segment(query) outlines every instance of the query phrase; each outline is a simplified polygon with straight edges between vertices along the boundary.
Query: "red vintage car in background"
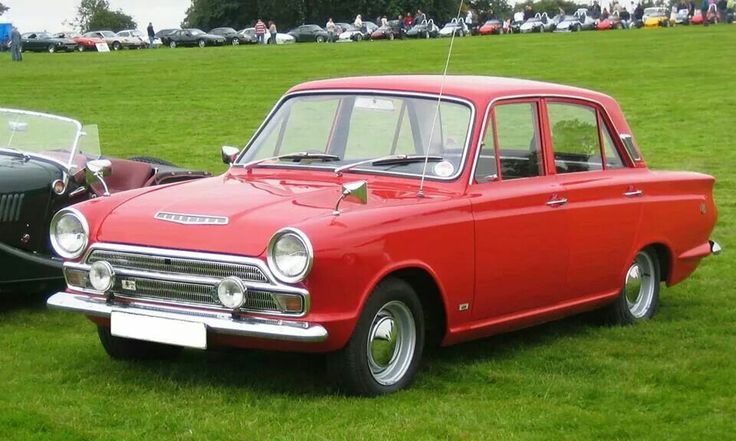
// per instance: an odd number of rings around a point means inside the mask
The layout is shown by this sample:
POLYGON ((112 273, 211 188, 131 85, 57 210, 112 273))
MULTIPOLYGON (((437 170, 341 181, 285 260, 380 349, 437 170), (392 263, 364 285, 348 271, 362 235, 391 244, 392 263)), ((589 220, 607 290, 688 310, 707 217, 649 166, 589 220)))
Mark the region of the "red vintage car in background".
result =
POLYGON ((50 239, 58 253, 66 258, 64 268, 68 288, 47 300, 50 307, 85 314, 96 324, 102 345, 112 358, 157 357, 176 354, 182 347, 205 348, 221 346, 327 353, 330 373, 344 391, 362 395, 386 394, 407 386, 415 376, 426 344, 450 345, 597 309, 622 325, 648 320, 657 312, 661 282, 674 286, 689 276, 703 258, 721 249, 709 238, 717 218, 712 192, 715 178, 700 173, 649 171, 619 106, 611 97, 584 89, 532 81, 485 77, 390 76, 348 78, 310 82, 292 88, 279 102, 243 150, 223 146, 222 157, 232 166, 224 175, 181 184, 134 190, 85 202, 59 212, 52 221, 50 239))
POLYGON ((105 40, 99 38, 87 37, 81 35, 76 33, 66 32, 61 32, 53 35, 54 38, 63 38, 70 39, 76 42, 78 46, 78 49, 80 52, 85 51, 97 51, 97 44, 105 43, 105 40))
POLYGON ((482 35, 501 34, 503 29, 503 22, 500 20, 493 19, 491 20, 487 20, 479 29, 479 34, 482 35))

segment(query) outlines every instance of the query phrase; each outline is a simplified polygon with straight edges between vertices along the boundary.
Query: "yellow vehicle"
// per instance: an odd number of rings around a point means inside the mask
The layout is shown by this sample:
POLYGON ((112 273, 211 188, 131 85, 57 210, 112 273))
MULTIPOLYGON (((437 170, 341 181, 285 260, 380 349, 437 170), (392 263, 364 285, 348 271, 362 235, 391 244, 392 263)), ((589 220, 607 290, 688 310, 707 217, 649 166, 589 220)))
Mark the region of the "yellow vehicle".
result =
POLYGON ((667 8, 661 7, 652 7, 648 8, 645 8, 642 20, 644 28, 659 27, 668 27, 671 25, 670 20, 670 14, 667 8))

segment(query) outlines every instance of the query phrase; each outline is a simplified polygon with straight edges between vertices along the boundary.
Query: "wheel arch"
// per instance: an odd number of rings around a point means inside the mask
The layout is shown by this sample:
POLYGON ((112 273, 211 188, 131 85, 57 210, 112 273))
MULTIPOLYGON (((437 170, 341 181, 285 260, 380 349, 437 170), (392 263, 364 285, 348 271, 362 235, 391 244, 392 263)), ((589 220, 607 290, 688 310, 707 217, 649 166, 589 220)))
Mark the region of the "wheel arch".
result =
POLYGON ((653 242, 639 248, 637 252, 644 249, 653 249, 656 254, 660 269, 660 281, 669 282, 672 270, 673 262, 673 256, 670 246, 661 241, 659 242, 653 242))

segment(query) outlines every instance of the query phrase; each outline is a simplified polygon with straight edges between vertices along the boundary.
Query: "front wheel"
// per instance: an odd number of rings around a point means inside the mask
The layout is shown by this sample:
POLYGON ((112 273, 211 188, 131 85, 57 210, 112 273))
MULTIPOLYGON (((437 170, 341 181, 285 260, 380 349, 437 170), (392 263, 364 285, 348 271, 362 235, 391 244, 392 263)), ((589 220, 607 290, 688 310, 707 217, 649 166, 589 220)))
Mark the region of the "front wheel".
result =
POLYGON ((172 49, 176 48, 177 44, 175 41, 171 41, 169 44, 170 48, 172 48, 172 49))
POLYGON ((329 356, 328 361, 328 368, 344 392, 351 394, 366 396, 376 396, 395 392, 409 385, 413 380, 420 364, 425 338, 425 327, 421 303, 412 287, 401 279, 387 279, 379 284, 368 299, 351 338, 345 348, 329 356))
POLYGON ((240 43, 239 39, 235 38, 232 41, 232 45, 234 46, 238 46, 240 43))
POLYGON ((115 41, 114 43, 113 41, 112 47, 114 51, 117 51, 121 49, 121 44, 119 42, 115 41))
POLYGON ((206 41, 203 39, 201 39, 198 41, 198 45, 200 48, 204 48, 206 45, 206 41))
POLYGON ((113 336, 110 331, 109 327, 98 326, 98 335, 101 343, 106 352, 111 358, 123 360, 169 359, 179 355, 183 348, 179 347, 144 341, 113 336))
POLYGON ((48 52, 51 53, 55 53, 55 46, 53 45, 49 45, 47 49, 48 52))
POLYGON ((655 315, 659 305, 659 299, 661 272, 658 258, 656 253, 652 248, 648 248, 639 251, 629 266, 626 273, 623 287, 616 301, 607 308, 608 315, 612 322, 623 325, 631 324, 650 319, 655 315))
POLYGON ((316 37, 316 42, 319 43, 323 43, 325 42, 325 38, 321 35, 316 37))

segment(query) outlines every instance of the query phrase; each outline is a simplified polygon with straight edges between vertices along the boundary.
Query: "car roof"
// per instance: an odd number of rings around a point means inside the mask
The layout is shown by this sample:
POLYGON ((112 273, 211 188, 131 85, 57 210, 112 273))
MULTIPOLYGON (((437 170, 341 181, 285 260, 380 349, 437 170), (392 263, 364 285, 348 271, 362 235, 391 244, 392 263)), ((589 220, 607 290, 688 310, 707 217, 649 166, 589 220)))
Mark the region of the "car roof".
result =
MULTIPOLYGON (((462 76, 448 75, 444 83, 444 95, 466 98, 475 101, 483 100, 485 101, 524 95, 559 95, 584 98, 604 103, 614 101, 611 97, 601 93, 576 87, 538 81, 502 77, 480 76, 462 76)), ((415 92, 431 94, 439 94, 443 87, 443 77, 439 75, 397 75, 393 76, 373 76, 351 77, 313 81, 300 84, 293 87, 289 92, 305 91, 323 89, 358 89, 415 92)))

